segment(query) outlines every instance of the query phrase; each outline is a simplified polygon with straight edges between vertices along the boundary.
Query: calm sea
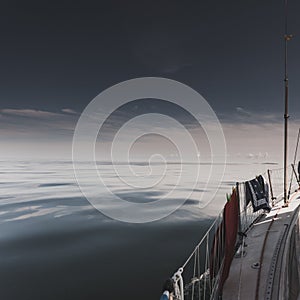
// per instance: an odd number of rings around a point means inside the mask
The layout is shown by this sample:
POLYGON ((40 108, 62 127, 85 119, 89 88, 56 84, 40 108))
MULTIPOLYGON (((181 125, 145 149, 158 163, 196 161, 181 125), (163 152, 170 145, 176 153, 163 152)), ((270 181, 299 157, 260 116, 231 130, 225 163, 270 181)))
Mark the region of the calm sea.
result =
MULTIPOLYGON (((250 178, 268 167, 263 164, 256 163, 240 164, 227 164, 224 177, 217 195, 208 206, 200 209, 197 199, 190 199, 174 213, 158 221, 141 224, 126 223, 111 219, 96 210, 82 195, 75 179, 71 161, 25 161, 11 160, 1 162, 0 183, 0 299, 6 300, 89 299, 145 299, 159 299, 162 284, 185 260, 224 204, 226 192, 230 192, 235 181, 250 178)), ((173 164, 166 178, 168 183, 139 191, 123 188, 121 183, 112 175, 110 166, 102 171, 112 189, 130 201, 140 202, 153 201, 168 191, 172 179, 180 170, 180 165, 173 164)), ((177 187, 179 196, 182 191, 190 188, 187 176, 184 185, 177 187)), ((206 191, 199 189, 199 195, 206 191)), ((216 182, 211 188, 217 188, 216 182)), ((207 172, 204 165, 202 172, 207 172)), ((141 164, 140 168, 148 166, 141 164)))

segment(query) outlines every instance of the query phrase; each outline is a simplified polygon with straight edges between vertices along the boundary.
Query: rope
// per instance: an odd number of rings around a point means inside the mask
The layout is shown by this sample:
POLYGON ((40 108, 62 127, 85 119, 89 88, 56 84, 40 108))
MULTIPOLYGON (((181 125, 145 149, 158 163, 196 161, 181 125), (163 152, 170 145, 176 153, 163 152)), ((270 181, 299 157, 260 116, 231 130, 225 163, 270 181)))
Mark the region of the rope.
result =
POLYGON ((196 252, 194 259, 194 267, 193 276, 194 280, 192 282, 192 300, 194 299, 194 295, 195 281, 196 274, 197 260, 197 253, 199 252, 196 252))
POLYGON ((208 236, 210 232, 216 224, 223 212, 223 209, 222 211, 219 215, 213 222, 212 224, 207 231, 200 241, 196 246, 188 258, 182 266, 181 268, 184 269, 200 246, 208 236))
MULTIPOLYGON (((199 247, 197 252, 198 258, 198 273, 200 277, 201 268, 200 261, 200 250, 199 247)), ((199 299, 201 299, 201 282, 202 281, 198 280, 198 291, 199 299)))
POLYGON ((174 288, 175 291, 174 291, 176 298, 180 300, 184 300, 184 286, 182 274, 183 272, 183 268, 179 268, 177 272, 174 274, 172 278, 174 282, 175 287, 174 288), (178 284, 179 281, 179 286, 178 284))

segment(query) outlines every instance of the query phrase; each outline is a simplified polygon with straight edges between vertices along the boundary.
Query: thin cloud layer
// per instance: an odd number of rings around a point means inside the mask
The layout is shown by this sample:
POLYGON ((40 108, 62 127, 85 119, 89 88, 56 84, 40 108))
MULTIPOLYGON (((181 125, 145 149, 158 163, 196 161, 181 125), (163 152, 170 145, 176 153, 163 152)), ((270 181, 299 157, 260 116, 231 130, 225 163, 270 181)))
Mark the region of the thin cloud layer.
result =
POLYGON ((69 108, 65 108, 61 110, 63 113, 72 114, 76 114, 78 113, 74 110, 69 108))
POLYGON ((0 109, 0 130, 1 136, 10 139, 16 139, 22 137, 33 137, 31 138, 40 137, 46 139, 50 137, 52 138, 56 136, 59 138, 62 135, 71 135, 74 129, 77 119, 76 112, 72 110, 63 111, 59 113, 41 110, 25 109, 0 109), (72 113, 68 112, 72 111, 72 113))
MULTIPOLYGON (((72 140, 75 127, 80 114, 70 108, 65 108, 58 112, 28 109, 11 109, 7 108, 0 110, 0 133, 2 141, 2 149, 1 153, 9 154, 12 147, 15 154, 19 151, 22 155, 27 152, 36 153, 34 152, 44 153, 45 156, 50 155, 54 148, 60 153, 64 147, 67 147, 66 155, 70 158, 71 154, 72 140)), ((237 159, 251 159, 256 158, 273 160, 273 157, 281 155, 282 149, 283 119, 281 115, 271 114, 255 113, 241 107, 237 107, 233 111, 231 115, 218 115, 224 132, 229 156, 232 160, 237 159)), ((107 148, 118 130, 122 125, 135 116, 135 112, 120 111, 112 118, 108 119, 104 127, 104 133, 100 132, 100 138, 104 138, 104 143, 107 143, 107 148)), ((209 154, 209 144, 203 131, 200 127, 190 126, 189 130, 199 147, 201 155, 209 154)), ((147 139, 138 139, 140 152, 149 153, 145 150, 153 149, 165 154, 161 141, 154 136, 152 136, 147 139)), ((126 139, 132 140, 132 137, 141 135, 148 129, 141 123, 137 125, 129 127, 129 132, 122 136, 125 145, 126 139)), ((294 149, 294 145, 300 122, 295 117, 290 120, 289 132, 290 142, 290 150, 294 149)), ((172 122, 163 121, 153 125, 153 131, 159 127, 169 128, 170 132, 174 133, 174 128, 169 127, 172 122)), ((99 123, 98 115, 103 118, 105 113, 99 112, 93 121, 99 123)), ((194 125, 193 121, 189 124, 189 118, 182 118, 189 125, 194 125)), ((183 132, 177 132, 179 138, 183 132)), ((171 117, 176 119, 176 114, 171 117)), ((138 116, 141 111, 137 111, 138 116)))
POLYGON ((60 114, 52 112, 39 110, 27 109, 1 109, 0 112, 3 115, 16 116, 34 118, 50 118, 60 116, 60 114))

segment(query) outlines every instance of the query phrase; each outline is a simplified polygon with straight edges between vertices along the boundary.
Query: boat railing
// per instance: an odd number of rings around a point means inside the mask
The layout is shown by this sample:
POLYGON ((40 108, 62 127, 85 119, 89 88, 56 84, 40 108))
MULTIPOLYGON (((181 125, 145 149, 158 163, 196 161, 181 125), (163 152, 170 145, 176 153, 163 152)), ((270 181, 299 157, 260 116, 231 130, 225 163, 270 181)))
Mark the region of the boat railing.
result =
MULTIPOLYGON (((224 261, 224 249, 225 245, 223 221, 223 210, 216 218, 195 248, 182 266, 174 275, 173 278, 175 284, 178 288, 175 292, 175 299, 181 300, 212 299, 217 299, 219 283, 222 268, 224 261), (183 282, 189 282, 184 285, 183 282), (179 287, 183 285, 183 289, 179 287)), ((255 212, 253 213, 251 205, 249 204, 245 207, 245 195, 243 187, 244 183, 242 182, 237 184, 239 192, 240 203, 244 203, 240 207, 240 215, 239 213, 240 227, 241 231, 245 232, 262 213, 261 211, 255 212)))
MULTIPOLYGON (((278 168, 274 169, 271 169, 267 171, 267 176, 270 189, 270 197, 272 201, 272 205, 274 206, 283 199, 284 194, 283 193, 283 189, 284 185, 283 180, 283 175, 284 169, 282 168, 278 168)), ((296 175, 293 169, 293 168, 292 164, 288 169, 289 186, 288 197, 289 197, 292 192, 297 188, 299 187, 299 185, 297 181, 296 175)))
MULTIPOLYGON (((184 263, 172 277, 175 288, 173 300, 218 299, 220 290, 220 280, 224 263, 225 235, 223 223, 223 209, 213 222, 210 227, 184 263)), ((237 236, 236 249, 236 255, 244 255, 241 245, 243 245, 243 238, 256 220, 262 216, 265 212, 261 210, 254 212, 251 203, 246 204, 245 182, 240 182, 235 185, 238 192, 239 204, 239 231, 237 236)), ((283 174, 283 169, 274 169, 262 174, 269 183, 269 187, 272 192, 270 196, 273 206, 283 198, 283 186, 282 182, 283 174)), ((296 184, 291 185, 292 189, 296 187, 298 181, 294 180, 296 184)))

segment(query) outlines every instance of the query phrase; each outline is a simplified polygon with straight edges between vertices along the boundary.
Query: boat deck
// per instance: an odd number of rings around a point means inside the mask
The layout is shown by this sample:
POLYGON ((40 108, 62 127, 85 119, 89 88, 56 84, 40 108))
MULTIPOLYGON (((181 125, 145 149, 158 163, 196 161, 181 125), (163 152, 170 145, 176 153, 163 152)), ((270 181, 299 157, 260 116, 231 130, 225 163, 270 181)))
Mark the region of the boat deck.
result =
POLYGON ((292 195, 290 202, 288 207, 282 207, 283 203, 279 202, 268 214, 262 216, 250 229, 247 233, 247 237, 245 237, 244 255, 233 259, 228 279, 226 281, 223 290, 223 300, 241 299, 245 300, 260 299, 283 299, 279 287, 282 279, 280 275, 284 267, 283 259, 285 251, 286 242, 289 235, 289 229, 292 225, 294 218, 299 215, 300 195, 299 191, 292 195))

